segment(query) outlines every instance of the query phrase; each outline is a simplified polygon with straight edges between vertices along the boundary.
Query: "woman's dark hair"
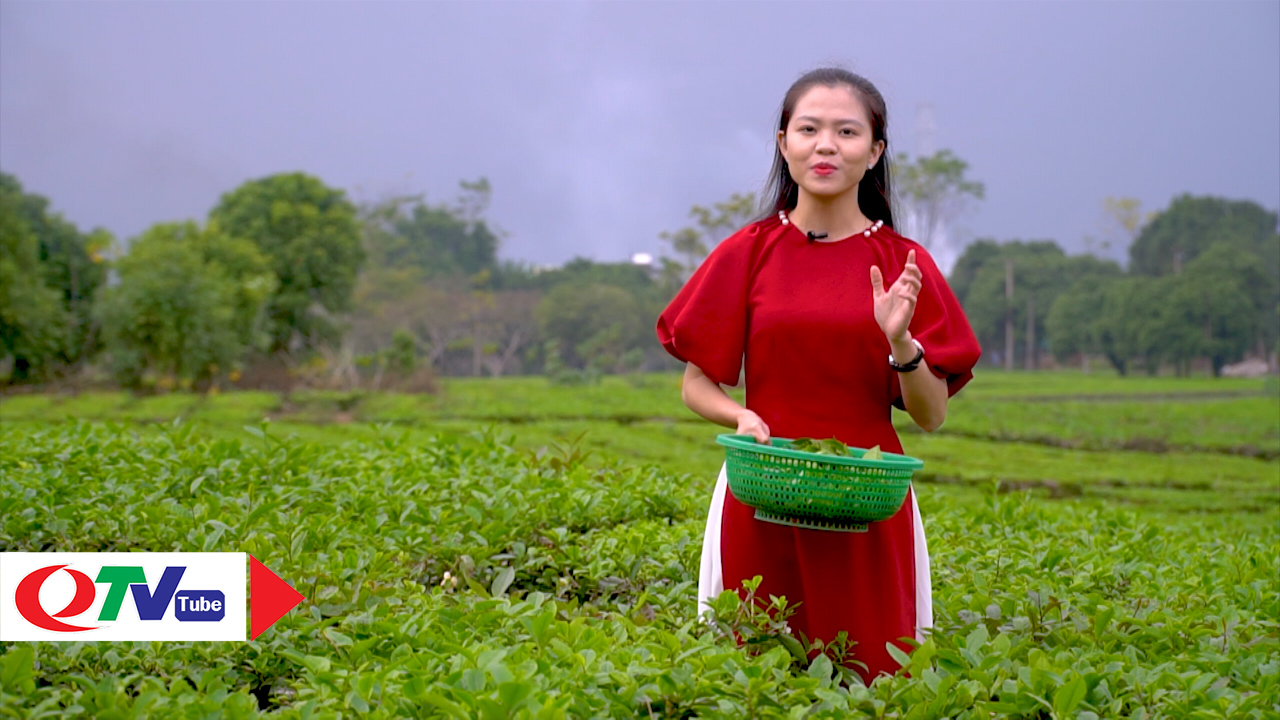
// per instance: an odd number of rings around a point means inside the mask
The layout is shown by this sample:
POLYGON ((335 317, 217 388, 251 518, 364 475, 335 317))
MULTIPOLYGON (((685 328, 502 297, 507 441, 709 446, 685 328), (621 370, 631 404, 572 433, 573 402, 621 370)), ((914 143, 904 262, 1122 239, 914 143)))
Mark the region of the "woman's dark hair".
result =
MULTIPOLYGON (((870 117, 872 129, 872 140, 885 142, 884 150, 875 166, 866 172, 858 187, 858 201, 861 211, 872 221, 880 220, 890 228, 894 227, 891 203, 890 177, 891 173, 888 148, 886 104, 878 89, 864 77, 840 68, 820 68, 804 74, 790 88, 784 97, 777 130, 785 132, 799 99, 812 88, 818 85, 830 87, 848 86, 862 102, 870 117)), ((772 206, 762 206, 766 217, 782 210, 790 211, 796 207, 799 189, 792 177, 787 163, 775 141, 775 157, 762 199, 773 198, 772 206)))

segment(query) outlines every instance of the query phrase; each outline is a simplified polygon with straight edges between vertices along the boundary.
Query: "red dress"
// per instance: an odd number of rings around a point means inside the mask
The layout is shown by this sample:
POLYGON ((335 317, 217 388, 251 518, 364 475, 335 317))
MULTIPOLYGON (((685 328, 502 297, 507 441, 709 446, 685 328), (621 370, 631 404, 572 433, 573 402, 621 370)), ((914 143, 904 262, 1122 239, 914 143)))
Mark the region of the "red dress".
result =
MULTIPOLYGON (((835 437, 849 445, 903 452, 891 420, 891 406, 902 406, 898 375, 888 366, 889 344, 873 317, 869 267, 878 264, 887 285, 898 277, 912 248, 924 278, 910 329, 925 349, 928 369, 946 380, 952 395, 968 382, 981 351, 962 309, 927 251, 884 226, 868 237, 859 234, 836 242, 809 242, 804 232, 774 216, 741 229, 714 250, 660 316, 656 329, 663 346, 677 359, 694 364, 716 383, 736 385, 745 354, 746 407, 760 415, 775 437, 835 437)), ((898 669, 885 644, 920 635, 920 630, 932 625, 927 551, 913 495, 893 517, 860 534, 801 529, 758 520, 724 488, 722 476, 712 507, 702 573, 722 572, 723 587, 741 591, 743 580, 762 575, 759 597, 784 596, 799 608, 789 621, 792 631, 829 642, 843 629, 854 642, 853 658, 867 665, 863 679, 898 669)))

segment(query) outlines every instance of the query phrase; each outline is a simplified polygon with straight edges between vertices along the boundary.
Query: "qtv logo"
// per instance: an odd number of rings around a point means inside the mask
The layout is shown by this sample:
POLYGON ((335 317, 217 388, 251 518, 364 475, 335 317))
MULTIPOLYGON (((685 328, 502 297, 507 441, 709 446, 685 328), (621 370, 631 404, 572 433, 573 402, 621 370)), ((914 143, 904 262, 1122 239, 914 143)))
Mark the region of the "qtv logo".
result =
POLYGON ((199 640, 244 641, 246 633, 246 561, 252 562, 249 575, 254 588, 253 638, 302 600, 302 596, 246 553, 0 553, 0 641, 63 640, 199 640))

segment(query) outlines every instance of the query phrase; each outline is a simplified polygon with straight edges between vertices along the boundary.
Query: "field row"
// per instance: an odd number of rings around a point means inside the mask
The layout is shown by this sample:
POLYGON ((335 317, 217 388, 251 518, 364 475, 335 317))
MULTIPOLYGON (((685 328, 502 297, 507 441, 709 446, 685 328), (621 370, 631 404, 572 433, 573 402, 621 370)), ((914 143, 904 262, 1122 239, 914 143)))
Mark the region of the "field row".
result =
MULTIPOLYGON (((1280 459, 1280 400, 1262 380, 1235 380, 1089 377, 1058 373, 1034 374, 1039 386, 1031 386, 1025 375, 999 373, 980 377, 952 401, 947 420, 939 434, 1080 449, 1203 452, 1227 453, 1270 460, 1280 459), (1063 399, 1062 384, 1074 383, 1076 399, 1063 399)), ((61 422, 70 419, 167 423, 177 417, 230 428, 255 423, 265 416, 281 421, 317 424, 361 422, 427 427, 454 421, 515 426, 546 422, 632 423, 661 421, 705 425, 679 401, 679 378, 670 374, 606 378, 598 385, 568 388, 551 385, 543 378, 506 378, 495 380, 446 380, 439 395, 410 395, 323 392, 297 393, 285 399, 273 394, 249 392, 205 397, 181 394, 141 398, 119 393, 88 393, 78 396, 12 396, 0 401, 0 417, 7 421, 61 422)), ((901 433, 914 430, 904 413, 895 414, 901 433)))
POLYGON ((948 485, 922 498, 934 567, 936 633, 908 659, 911 672, 863 686, 855 674, 832 663, 829 651, 811 657, 756 606, 722 595, 713 626, 696 622, 691 603, 707 489, 650 465, 584 462, 584 445, 530 453, 513 437, 479 433, 426 439, 386 426, 344 444, 282 439, 277 426, 223 438, 184 424, 147 430, 84 424, 20 428, 0 436, 0 550, 248 550, 301 589, 310 600, 254 643, 39 643, 0 646, 0 715, 23 717, 271 714, 278 717, 403 716, 554 718, 577 717, 844 717, 857 713, 908 718, 1016 716, 1265 717, 1280 709, 1280 646, 1274 565, 1280 546, 1275 525, 1242 526, 1235 515, 1172 516, 1159 522, 1123 509, 1031 501, 1024 495, 955 494, 948 485))
MULTIPOLYGON (((1280 462, 1216 453, 1114 451, 1061 448, 1035 443, 997 441, 946 434, 903 433, 904 451, 925 461, 925 468, 917 477, 923 503, 939 488, 1028 490, 1039 496, 1090 501, 1118 501, 1163 511, 1241 511, 1269 518, 1280 512, 1280 462)), ((274 434, 327 444, 394 436, 411 445, 430 445, 438 436, 456 440, 483 428, 504 437, 514 448, 530 452, 575 452, 586 455, 593 466, 619 462, 637 466, 652 465, 676 475, 689 474, 691 483, 709 496, 724 450, 713 441, 717 433, 727 431, 707 423, 648 421, 626 423, 574 420, 547 420, 515 424, 460 420, 424 420, 413 425, 272 422, 274 434)), ((248 437, 243 425, 195 422, 199 435, 236 441, 248 437)), ((162 435, 172 423, 131 425, 142 436, 162 435)), ((8 421, 9 428, 42 428, 51 426, 29 421, 8 421)))

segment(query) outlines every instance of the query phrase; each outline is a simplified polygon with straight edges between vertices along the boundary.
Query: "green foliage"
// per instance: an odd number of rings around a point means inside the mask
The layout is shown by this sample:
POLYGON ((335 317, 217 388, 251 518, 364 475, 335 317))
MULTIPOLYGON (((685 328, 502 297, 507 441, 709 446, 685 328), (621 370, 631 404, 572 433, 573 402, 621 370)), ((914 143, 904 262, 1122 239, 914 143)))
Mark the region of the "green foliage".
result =
POLYGON ((683 259, 683 263, 676 263, 681 282, 689 276, 716 245, 726 237, 749 223, 757 212, 757 201, 753 193, 734 193, 727 200, 716 203, 709 207, 696 205, 691 208, 689 216, 694 220, 694 224, 673 232, 664 231, 658 237, 671 247, 672 252, 683 259))
POLYGON ((724 593, 705 624, 694 617, 692 597, 707 489, 653 468, 586 464, 583 449, 571 445, 545 453, 517 453, 508 438, 483 433, 420 442, 384 427, 366 442, 338 444, 282 440, 271 425, 252 425, 233 439, 214 439, 178 423, 142 436, 120 426, 76 424, 0 434, 0 551, 250 551, 309 598, 256 641, 245 643, 11 643, 0 647, 0 714, 24 717, 271 715, 292 718, 362 714, 377 717, 954 717, 1269 717, 1280 702, 1275 526, 1245 531, 1228 518, 1153 519, 1128 510, 1035 502, 1021 495, 987 495, 975 504, 938 503, 922 493, 933 563, 936 629, 909 655, 896 651, 908 671, 864 687, 849 670, 859 648, 845 640, 807 647, 784 629, 786 600, 724 593))
POLYGON ((459 277, 475 278, 482 273, 492 274, 497 267, 498 237, 482 218, 491 189, 483 178, 477 183, 463 183, 465 194, 459 207, 427 205, 421 197, 397 198, 363 208, 361 214, 364 245, 370 267, 401 271, 412 268, 420 278, 459 277))
POLYGON ((61 304, 57 289, 46 284, 43 264, 39 258, 39 242, 22 217, 18 205, 20 198, 6 187, 9 176, 0 176, 0 360, 12 357, 13 367, 7 380, 21 381, 42 378, 48 374, 55 359, 61 355, 67 344, 66 330, 67 316, 61 304))
POLYGON ((216 223, 211 223, 201 232, 193 225, 188 223, 180 232, 184 241, 191 242, 214 272, 221 272, 234 286, 234 322, 240 342, 246 349, 262 351, 269 347, 271 339, 266 321, 267 304, 280 284, 271 267, 271 261, 261 253, 255 244, 247 240, 231 237, 220 230, 216 223))
POLYGON ((234 238, 252 241, 268 260, 279 284, 266 304, 272 350, 288 350, 292 341, 331 338, 337 330, 311 307, 317 304, 330 314, 348 310, 362 255, 355 208, 342 191, 327 187, 321 180, 302 173, 274 175, 247 182, 223 196, 209 217, 224 232, 234 238))
POLYGON ((917 228, 917 241, 928 249, 938 230, 960 212, 967 198, 982 200, 986 191, 982 182, 966 179, 968 163, 958 157, 950 150, 945 149, 913 160, 906 154, 900 155, 894 166, 894 190, 905 205, 917 228))
POLYGON ((1277 233, 1277 215, 1250 201, 1234 201, 1213 197, 1183 195, 1174 199, 1170 206, 1145 225, 1130 249, 1130 272, 1150 276, 1172 275, 1215 245, 1226 244, 1239 253, 1251 253, 1254 263, 1264 270, 1272 289, 1280 287, 1280 237, 1277 233))
POLYGON ((535 311, 543 336, 557 342, 560 361, 567 367, 580 370, 590 368, 600 372, 614 372, 626 369, 624 360, 630 349, 645 341, 651 331, 649 318, 632 294, 623 288, 598 284, 581 286, 566 284, 554 288, 545 295, 535 311))
MULTIPOLYGON (((1080 353, 1096 353, 1101 351, 1100 337, 1102 330, 1101 321, 1105 299, 1105 290, 1096 279, 1091 278, 1078 281, 1056 299, 1045 322, 1051 351, 1060 362, 1080 353)), ((1123 365, 1117 369, 1123 371, 1123 365)))
POLYGON ((202 231, 194 222, 155 225, 131 244, 130 252, 118 262, 120 283, 105 290, 98 309, 113 373, 124 387, 139 388, 149 375, 172 386, 190 382, 202 387, 232 368, 255 337, 260 307, 275 283, 264 259, 251 244, 222 236, 214 226, 202 231))
MULTIPOLYGON (((1149 356, 1173 362, 1181 374, 1186 374, 1191 361, 1198 357, 1209 357, 1216 376, 1226 363, 1240 360, 1254 338, 1256 317, 1248 297, 1232 275, 1217 275, 1207 268, 1201 273, 1194 262, 1184 274, 1158 279, 1153 286, 1159 296, 1153 325, 1145 330, 1148 341, 1149 356)), ((1156 365, 1149 362, 1149 369, 1156 365)))
POLYGON ((948 279, 948 284, 962 305, 967 305, 968 297, 977 274, 986 264, 997 261, 1003 262, 1004 251, 999 243, 990 239, 979 239, 968 245, 953 267, 951 275, 948 279))
POLYGON ((648 298, 655 294, 655 284, 645 269, 629 262, 603 263, 580 257, 576 257, 560 267, 539 273, 536 277, 534 287, 543 291, 548 291, 563 285, 579 287, 586 285, 604 285, 620 288, 639 298, 648 298))
MULTIPOLYGON (((1053 243, 997 243, 982 240, 969 246, 954 268, 951 283, 982 343, 989 349, 1003 347, 1005 310, 1012 310, 1017 348, 1025 342, 1026 313, 1034 309, 1042 316, 1049 309, 1044 326, 1051 349, 1060 361, 1079 354, 1102 353, 1122 375, 1136 364, 1153 375, 1168 363, 1184 376, 1195 359, 1207 358, 1216 376, 1226 364, 1243 358, 1247 352, 1265 353, 1280 339, 1280 236, 1276 232, 1276 216, 1253 203, 1183 195, 1143 226, 1136 200, 1108 198, 1107 212, 1123 234, 1138 237, 1131 246, 1131 275, 1121 277, 1118 266, 1088 256, 1068 258, 1053 243), (1015 297, 1011 304, 1004 299, 1004 261, 1013 262, 1015 297)), ((1036 318, 1037 339, 1045 337, 1036 318)))
POLYGON ((7 298, 0 303, 0 354, 13 356, 12 380, 47 380, 57 373, 89 359, 98 350, 98 334, 92 318, 94 296, 106 280, 106 264, 103 256, 114 243, 109 231, 97 229, 85 235, 59 214, 50 210, 47 198, 24 192, 19 180, 6 173, 0 173, 0 234, 4 235, 0 274, 7 298))
POLYGON ((5 194, 15 203, 17 212, 37 239, 44 283, 60 292, 63 309, 67 314, 67 334, 62 359, 71 364, 81 362, 96 350, 97 339, 91 318, 93 301, 98 289, 104 285, 107 271, 103 256, 113 246, 114 240, 108 231, 98 228, 85 235, 59 214, 50 210, 48 200, 41 196, 24 192, 18 180, 11 175, 0 173, 0 194, 5 194))
MULTIPOLYGON (((1276 321, 1280 306, 1280 285, 1267 274, 1266 263, 1253 253, 1243 252, 1224 241, 1212 245, 1186 266, 1187 281, 1218 288, 1209 288, 1221 305, 1238 304, 1238 300, 1225 297, 1234 294, 1230 287, 1244 294, 1251 306, 1252 321, 1244 333, 1250 342, 1255 341, 1263 347, 1274 346, 1280 334, 1280 324, 1276 321)), ((1280 255, 1280 240, 1273 249, 1273 255, 1280 255)), ((1217 309, 1210 312, 1221 314, 1224 310, 1217 309)))
MULTIPOLYGON (((965 312, 980 342, 988 351, 1004 347, 1006 314, 1012 313, 1016 349, 1021 350, 1025 345, 1029 314, 1037 341, 1036 346, 1053 343, 1046 322, 1057 298, 1078 285, 1092 285, 1120 275, 1119 265, 1089 256, 1067 256, 1053 241, 1011 242, 997 245, 990 241, 980 241, 968 247, 957 264, 965 312), (1014 291, 1011 300, 1006 297, 1006 262, 1013 263, 1014 291)), ((1068 333, 1073 339, 1087 337, 1090 331, 1074 327, 1065 330, 1061 325, 1056 328, 1060 343, 1068 333)))
POLYGON ((389 359, 392 367, 402 372, 410 372, 417 366, 416 343, 410 334, 402 330, 394 334, 389 359))
POLYGON ((1224 247, 1198 259, 1181 275, 1158 278, 1139 277, 1084 278, 1056 300, 1046 324, 1052 349, 1059 360, 1084 352, 1104 354, 1120 374, 1125 374, 1135 359, 1151 374, 1156 373, 1163 363, 1172 363, 1181 375, 1186 375, 1194 358, 1208 357, 1217 376, 1225 364, 1241 359, 1246 351, 1263 333, 1259 312, 1242 286, 1239 274, 1226 263, 1214 265, 1219 260, 1238 257, 1224 247))

